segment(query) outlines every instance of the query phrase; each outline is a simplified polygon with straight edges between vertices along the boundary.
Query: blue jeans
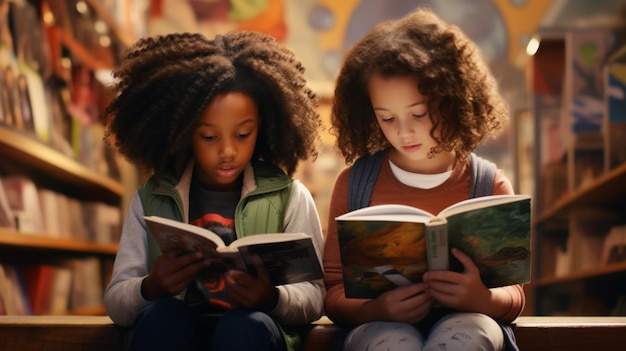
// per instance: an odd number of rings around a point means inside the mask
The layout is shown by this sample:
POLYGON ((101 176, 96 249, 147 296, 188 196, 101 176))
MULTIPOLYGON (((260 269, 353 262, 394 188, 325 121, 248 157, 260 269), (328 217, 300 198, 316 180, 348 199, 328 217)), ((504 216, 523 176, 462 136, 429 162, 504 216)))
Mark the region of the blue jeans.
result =
POLYGON ((196 309, 179 300, 171 298, 165 298, 154 301, 137 316, 132 327, 128 349, 132 351, 143 350, 209 350, 213 351, 226 350, 230 351, 247 350, 286 350, 285 340, 280 327, 271 317, 264 313, 259 311, 238 308, 230 310, 219 316, 213 317, 202 316, 196 309))

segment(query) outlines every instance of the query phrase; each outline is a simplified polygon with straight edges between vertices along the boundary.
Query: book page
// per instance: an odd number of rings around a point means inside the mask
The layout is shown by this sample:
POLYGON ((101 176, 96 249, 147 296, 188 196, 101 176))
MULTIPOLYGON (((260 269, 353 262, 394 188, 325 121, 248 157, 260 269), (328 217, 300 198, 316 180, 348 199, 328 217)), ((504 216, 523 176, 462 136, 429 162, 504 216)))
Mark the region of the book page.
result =
MULTIPOLYGON (((252 244, 240 245, 239 250, 241 258, 245 265, 247 271, 254 275, 256 270, 256 265, 262 265, 268 273, 274 285, 278 285, 323 279, 323 271, 312 240, 308 235, 300 233, 296 236, 289 233, 282 234, 274 235, 274 240, 257 242, 252 244), (279 240, 276 236, 285 236, 284 240, 279 240)), ((254 237, 263 237, 268 235, 262 234, 251 236, 254 237)))
POLYGON ((261 243, 270 243, 290 241, 298 239, 308 238, 309 236, 304 233, 268 233, 264 234, 259 234, 246 236, 238 239, 233 242, 229 245, 230 248, 235 249, 243 246, 261 243))
POLYGON ((222 260, 217 251, 219 248, 224 246, 222 239, 216 234, 207 229, 202 228, 191 224, 179 222, 174 220, 155 216, 144 216, 146 224, 163 252, 177 252, 181 253, 199 251, 203 253, 205 257, 214 260, 222 260))
POLYGON ((530 196, 516 194, 514 195, 496 195, 473 198, 459 202, 448 207, 441 211, 439 215, 443 217, 448 217, 458 213, 491 206, 494 206, 498 204, 514 202, 525 199, 530 199, 530 196))
POLYGON ((407 222, 426 223, 435 216, 428 212, 411 206, 395 204, 385 204, 362 208, 337 217, 336 220, 355 221, 369 220, 374 221, 388 221, 407 222))

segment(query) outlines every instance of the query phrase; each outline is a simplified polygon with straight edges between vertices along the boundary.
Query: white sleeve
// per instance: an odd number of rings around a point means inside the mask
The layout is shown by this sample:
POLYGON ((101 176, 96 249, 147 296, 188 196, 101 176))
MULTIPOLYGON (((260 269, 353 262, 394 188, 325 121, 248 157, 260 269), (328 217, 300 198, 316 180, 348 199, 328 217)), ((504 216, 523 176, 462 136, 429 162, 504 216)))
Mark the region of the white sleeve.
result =
MULTIPOLYGON (((276 307, 270 314, 280 322, 286 324, 307 324, 320 318, 323 313, 323 303, 325 291, 322 279, 317 281, 305 282, 278 286, 279 294, 279 301, 276 307)), ((303 232, 308 234, 312 237, 319 260, 322 261, 323 254, 324 238, 318 212, 311 194, 307 188, 298 180, 294 180, 290 198, 284 220, 284 232, 303 232)))
POLYGON ((141 294, 141 285, 144 277, 149 273, 148 269, 147 234, 145 224, 142 218, 144 213, 138 193, 136 191, 131 200, 130 206, 123 225, 122 232, 113 268, 112 279, 104 292, 104 305, 107 313, 116 324, 130 326, 139 312, 151 302, 145 300, 141 294))

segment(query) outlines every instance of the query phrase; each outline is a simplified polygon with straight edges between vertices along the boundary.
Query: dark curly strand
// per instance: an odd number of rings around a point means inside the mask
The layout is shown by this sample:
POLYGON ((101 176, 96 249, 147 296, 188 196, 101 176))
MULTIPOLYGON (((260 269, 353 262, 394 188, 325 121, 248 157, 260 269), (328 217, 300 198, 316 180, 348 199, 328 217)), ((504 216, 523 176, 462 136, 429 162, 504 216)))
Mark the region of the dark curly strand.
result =
POLYGON ((418 9, 399 20, 384 22, 378 25, 348 52, 337 80, 333 107, 331 132, 337 136, 337 146, 348 163, 361 156, 367 155, 390 145, 378 127, 367 89, 369 78, 373 75, 389 76, 406 75, 415 77, 418 83, 418 90, 428 98, 428 109, 434 124, 431 136, 437 127, 441 127, 440 137, 435 139, 440 143, 430 153, 455 150, 460 159, 467 159, 469 155, 484 138, 493 132, 499 130, 508 118, 508 106, 498 91, 497 84, 483 60, 476 46, 457 26, 446 23, 428 9, 418 9))
POLYGON ((152 170, 158 178, 166 172, 180 173, 193 155, 191 149, 192 134, 203 110, 216 95, 236 91, 249 95, 258 106, 261 124, 253 158, 266 161, 282 168, 287 174, 292 175, 300 161, 317 155, 316 147, 322 123, 317 111, 318 99, 305 84, 304 68, 291 51, 271 37, 253 32, 235 32, 209 40, 200 34, 182 33, 142 39, 131 48, 113 74, 119 80, 113 88, 119 95, 107 108, 107 140, 115 145, 127 159, 141 167, 152 170))

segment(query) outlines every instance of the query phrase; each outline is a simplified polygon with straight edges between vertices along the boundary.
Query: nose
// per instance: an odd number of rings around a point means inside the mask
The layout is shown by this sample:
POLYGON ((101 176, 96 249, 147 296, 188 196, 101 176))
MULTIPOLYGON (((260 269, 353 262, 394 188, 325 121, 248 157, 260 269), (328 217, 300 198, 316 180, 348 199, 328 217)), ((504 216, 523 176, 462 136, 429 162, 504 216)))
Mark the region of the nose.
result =
POLYGON ((220 158, 226 159, 234 157, 236 153, 236 149, 234 144, 232 141, 228 140, 223 140, 221 144, 220 143, 219 154, 220 158))
POLYGON ((399 137, 405 137, 413 134, 414 132, 413 128, 409 120, 401 119, 400 119, 398 123, 397 129, 397 133, 399 137))

